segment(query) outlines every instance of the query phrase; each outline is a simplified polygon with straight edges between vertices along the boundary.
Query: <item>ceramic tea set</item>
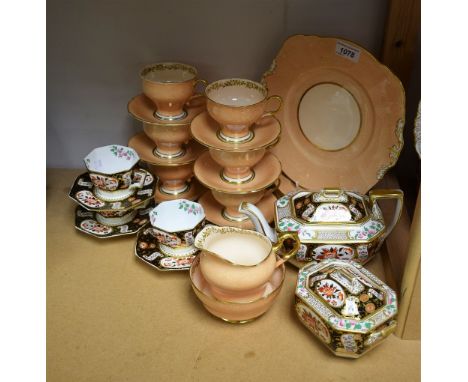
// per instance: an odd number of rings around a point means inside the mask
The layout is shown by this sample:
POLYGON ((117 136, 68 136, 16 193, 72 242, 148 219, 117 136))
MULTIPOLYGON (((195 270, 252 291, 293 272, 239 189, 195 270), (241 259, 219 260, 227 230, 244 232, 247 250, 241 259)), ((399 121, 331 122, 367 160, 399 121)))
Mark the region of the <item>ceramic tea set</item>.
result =
POLYGON ((343 40, 310 36, 293 36, 285 42, 272 66, 260 82, 238 78, 224 79, 208 84, 191 65, 170 62, 147 65, 140 73, 143 93, 128 102, 128 112, 143 124, 143 131, 130 139, 128 147, 113 145, 95 149, 84 159, 88 171, 76 179, 69 195, 78 203, 75 226, 80 230, 97 237, 109 237, 136 232, 135 256, 158 271, 188 271, 193 291, 209 313, 230 323, 247 323, 266 313, 280 293, 284 281, 286 261, 298 267, 295 307, 299 320, 336 355, 356 359, 378 344, 395 329, 397 309, 396 293, 362 266, 376 256, 383 242, 398 222, 403 205, 403 192, 395 190, 369 190, 397 160, 402 144, 401 127, 404 116, 404 97, 397 79, 365 50, 354 46, 359 52, 357 60, 342 55, 338 47, 353 44, 343 40), (381 199, 394 199, 396 206, 393 220, 387 225, 378 204, 381 199), (204 94, 195 92, 199 83, 205 85, 204 94), (283 124, 286 133, 280 142, 283 124), (315 53, 304 56, 311 48, 315 53), (138 166, 139 159, 147 169, 138 166))

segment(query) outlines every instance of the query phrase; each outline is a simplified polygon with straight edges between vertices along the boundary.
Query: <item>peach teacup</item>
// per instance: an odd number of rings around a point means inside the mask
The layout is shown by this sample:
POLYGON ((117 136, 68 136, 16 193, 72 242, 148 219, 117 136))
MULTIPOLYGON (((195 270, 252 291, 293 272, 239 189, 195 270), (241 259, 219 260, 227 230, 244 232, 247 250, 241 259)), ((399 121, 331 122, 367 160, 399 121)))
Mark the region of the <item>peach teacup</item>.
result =
POLYGON ((162 120, 179 120, 184 119, 187 115, 184 105, 194 96, 196 85, 201 82, 206 85, 206 81, 201 79, 197 79, 198 72, 194 67, 183 63, 164 62, 149 65, 143 68, 140 73, 142 81, 143 93, 154 102, 157 109, 154 116, 162 120))
POLYGON ((170 159, 177 158, 185 154, 186 150, 182 145, 185 144, 190 140, 190 123, 181 124, 151 124, 143 122, 143 129, 145 133, 156 145, 156 147, 152 153, 156 156, 162 158, 170 159))
POLYGON ((148 164, 151 173, 155 175, 159 178, 159 190, 163 193, 169 195, 178 195, 188 190, 190 186, 188 182, 193 177, 193 162, 185 163, 175 165, 153 164, 148 164))
POLYGON ((222 140, 230 142, 243 142, 251 140, 253 135, 249 128, 257 121, 262 118, 274 115, 280 109, 282 102, 281 97, 275 95, 267 97, 267 88, 261 84, 252 80, 234 78, 219 80, 208 85, 205 89, 205 93, 207 100, 207 110, 210 116, 222 127, 217 136, 222 140), (278 107, 271 111, 265 112, 269 99, 275 99, 279 101, 278 107))
POLYGON ((252 149, 245 151, 231 151, 212 148, 209 149, 210 155, 214 161, 224 168, 223 169, 220 175, 226 181, 230 183, 235 183, 239 184, 248 182, 254 178, 255 174, 252 168, 263 158, 267 148, 252 149))

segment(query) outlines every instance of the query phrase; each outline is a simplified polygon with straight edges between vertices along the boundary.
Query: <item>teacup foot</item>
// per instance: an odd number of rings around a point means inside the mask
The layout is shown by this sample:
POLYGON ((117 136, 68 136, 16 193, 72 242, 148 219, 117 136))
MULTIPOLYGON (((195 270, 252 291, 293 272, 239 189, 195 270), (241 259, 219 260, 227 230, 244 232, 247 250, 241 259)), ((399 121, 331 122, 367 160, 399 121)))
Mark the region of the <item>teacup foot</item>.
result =
POLYGON ((173 159, 181 157, 185 155, 186 151, 186 149, 185 148, 181 148, 180 150, 173 153, 168 153, 162 152, 156 147, 153 151, 153 155, 159 158, 168 159, 173 159))
POLYGON ((226 209, 226 208, 222 210, 222 216, 227 220, 234 222, 242 222, 248 219, 248 216, 246 215, 240 215, 234 216, 228 213, 226 209))
POLYGON ((224 142, 233 143, 243 143, 251 141, 254 137, 254 133, 250 130, 246 135, 238 137, 234 137, 225 135, 221 130, 218 130, 217 135, 218 139, 219 139, 224 142))
POLYGON ((188 114, 186 110, 184 108, 181 113, 177 115, 171 116, 163 115, 161 114, 157 111, 154 112, 154 117, 160 120, 165 121, 175 121, 182 120, 186 118, 188 114))
POLYGON ((95 218, 98 223, 112 227, 118 226, 129 223, 129 222, 133 220, 137 214, 138 210, 134 210, 120 217, 108 217, 104 216, 99 213, 95 213, 95 218))
POLYGON ((134 188, 130 188, 113 191, 107 191, 94 187, 93 192, 96 197, 104 201, 109 202, 115 202, 122 201, 128 198, 134 194, 135 193, 135 189, 134 188))
POLYGON ((159 185, 159 191, 164 194, 168 195, 172 195, 174 196, 187 192, 190 188, 190 184, 186 184, 182 187, 177 189, 169 189, 161 185, 160 187, 159 185))
POLYGON ((255 178, 255 173, 252 169, 250 173, 250 174, 244 177, 240 178, 236 178, 230 177, 226 175, 224 170, 222 170, 220 175, 223 180, 229 183, 234 184, 243 184, 247 183, 251 181, 255 178))

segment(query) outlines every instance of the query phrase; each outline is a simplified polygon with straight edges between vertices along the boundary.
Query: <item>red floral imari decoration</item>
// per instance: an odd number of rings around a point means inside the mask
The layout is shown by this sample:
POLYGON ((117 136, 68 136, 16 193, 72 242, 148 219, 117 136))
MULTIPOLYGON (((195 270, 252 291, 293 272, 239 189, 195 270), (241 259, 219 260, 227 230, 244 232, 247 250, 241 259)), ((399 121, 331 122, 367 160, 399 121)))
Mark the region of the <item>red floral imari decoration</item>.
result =
POLYGON ((333 258, 337 258, 338 252, 338 248, 334 247, 330 247, 332 248, 328 248, 322 249, 320 253, 316 258, 321 260, 324 259, 333 258))
POLYGON ((345 300, 344 299, 343 293, 334 286, 327 283, 323 283, 318 289, 318 290, 322 295, 325 298, 329 300, 337 299, 341 301, 345 300))

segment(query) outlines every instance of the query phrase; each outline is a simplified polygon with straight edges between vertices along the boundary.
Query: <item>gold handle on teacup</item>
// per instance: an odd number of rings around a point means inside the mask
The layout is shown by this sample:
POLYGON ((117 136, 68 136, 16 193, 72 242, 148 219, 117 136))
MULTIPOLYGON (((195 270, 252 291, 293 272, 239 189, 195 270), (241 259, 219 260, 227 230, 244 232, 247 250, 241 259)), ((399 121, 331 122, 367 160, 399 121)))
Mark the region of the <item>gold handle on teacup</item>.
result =
POLYGON ((202 79, 197 79, 194 83, 193 87, 196 88, 196 86, 200 83, 204 84, 205 88, 208 84, 208 82, 206 80, 202 79))
POLYGON ((140 176, 138 180, 131 183, 129 187, 130 188, 136 188, 140 189, 143 188, 147 173, 146 175, 146 173, 142 171, 134 170, 132 174, 132 178, 136 177, 135 176, 135 174, 140 176))
MULTIPOLYGON (((198 98, 204 97, 204 92, 199 92, 201 93, 196 93, 192 95, 188 101, 185 103, 189 106, 191 106, 190 103, 195 100, 200 99, 198 98)), ((194 90, 200 82, 201 83, 204 85, 205 88, 208 84, 208 83, 206 80, 202 79, 196 79, 193 85, 194 90)), ((195 105, 197 106, 201 106, 201 104, 199 105, 195 105)))
POLYGON ((377 252, 384 241, 392 231, 398 222, 400 218, 402 212, 403 202, 403 198, 404 194, 402 190, 396 189, 376 189, 369 192, 369 198, 372 209, 379 200, 384 199, 396 199, 396 203, 394 215, 391 224, 387 226, 384 235, 381 237, 379 246, 376 249, 377 252))
POLYGON ((279 102, 278 106, 275 110, 269 111, 263 114, 260 118, 261 119, 267 117, 273 116, 281 109, 283 100, 282 101, 282 97, 275 95, 271 96, 269 96, 266 100, 267 103, 270 99, 277 99, 279 102))
POLYGON ((272 246, 274 252, 278 254, 282 258, 276 262, 276 267, 280 266, 287 261, 296 254, 300 247, 300 241, 297 232, 287 232, 282 234, 278 237, 278 241, 272 246), (279 254, 277 253, 283 245, 284 241, 291 238, 294 242, 293 248, 284 254, 279 254))

